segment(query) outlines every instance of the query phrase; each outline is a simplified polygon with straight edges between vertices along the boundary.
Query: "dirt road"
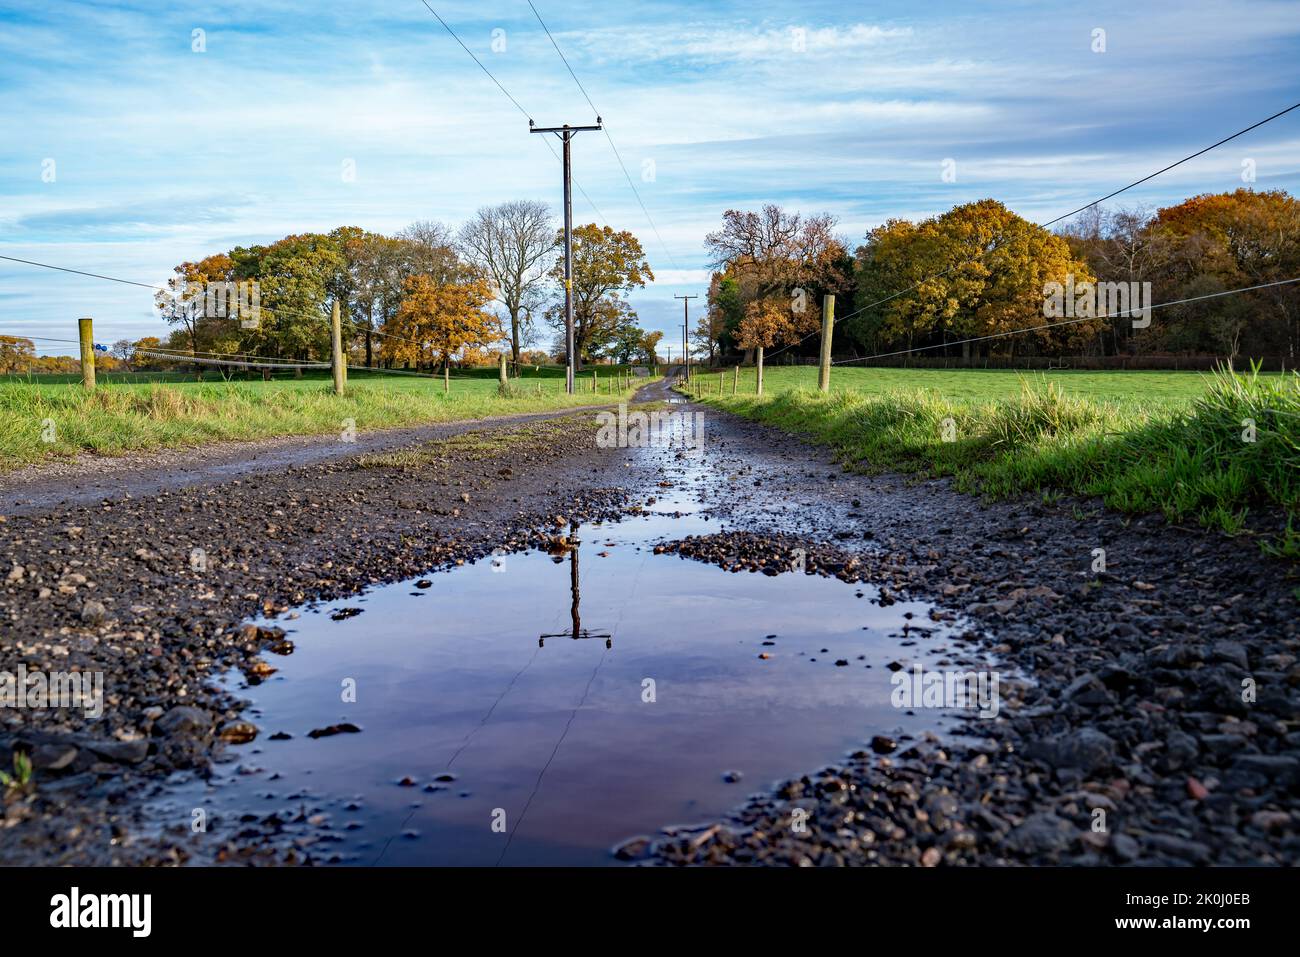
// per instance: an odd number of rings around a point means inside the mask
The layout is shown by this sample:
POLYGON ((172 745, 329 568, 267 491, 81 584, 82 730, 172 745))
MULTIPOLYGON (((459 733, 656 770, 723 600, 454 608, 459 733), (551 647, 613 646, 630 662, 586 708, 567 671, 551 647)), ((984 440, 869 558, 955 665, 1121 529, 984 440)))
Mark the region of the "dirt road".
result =
MULTIPOLYGON (((993 655, 1004 675, 998 717, 970 720, 968 738, 872 741, 835 768, 790 767, 791 778, 724 821, 630 843, 622 857, 662 862, 885 863, 1294 863, 1300 855, 1300 678, 1294 568, 1262 558, 1252 543, 1167 526, 1156 517, 1129 522, 1087 503, 982 503, 938 483, 850 474, 795 439, 708 410, 697 497, 720 532, 668 544, 681 555, 730 567, 785 572, 801 557, 808 571, 871 582, 883 600, 926 598, 972 622, 964 643, 993 655)), ((238 699, 209 683, 229 667, 250 673, 283 635, 242 622, 506 550, 547 546, 564 520, 612 520, 634 513, 664 478, 664 460, 632 449, 599 448, 591 411, 477 428, 460 425, 359 437, 356 444, 302 440, 195 456, 135 462, 115 492, 84 470, 64 478, 29 475, 7 489, 20 499, 0 525, 0 671, 102 671, 108 680, 102 717, 74 709, 4 710, 0 745, 32 752, 39 786, 6 796, 0 855, 8 862, 115 863, 304 859, 301 849, 269 838, 261 824, 220 840, 155 825, 141 809, 174 769, 209 767, 248 722, 238 699), (419 447, 419 452, 393 461, 361 455, 419 447)), ((666 398, 659 385, 642 398, 666 398)))

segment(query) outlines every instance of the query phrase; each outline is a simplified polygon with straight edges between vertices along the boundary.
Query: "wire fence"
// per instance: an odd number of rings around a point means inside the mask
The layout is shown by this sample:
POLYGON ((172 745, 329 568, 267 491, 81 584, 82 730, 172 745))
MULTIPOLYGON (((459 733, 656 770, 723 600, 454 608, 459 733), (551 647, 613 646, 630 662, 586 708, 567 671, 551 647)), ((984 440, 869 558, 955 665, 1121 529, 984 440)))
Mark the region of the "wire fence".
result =
MULTIPOLYGON (((308 373, 332 371, 332 361, 263 356, 249 353, 160 348, 134 348, 128 358, 117 358, 118 368, 99 370, 97 374, 112 382, 135 384, 187 382, 193 377, 202 382, 201 369, 212 369, 228 379, 242 372, 259 373, 263 380, 286 373, 297 379, 308 373), (164 368, 148 368, 149 363, 167 363, 164 368)), ((499 364, 463 367, 456 370, 407 368, 354 364, 346 356, 344 366, 347 379, 418 378, 444 384, 459 383, 501 384, 501 369, 499 364)), ((508 388, 525 390, 523 394, 534 394, 552 384, 562 392, 565 381, 565 367, 546 363, 518 363, 508 360, 505 381, 508 388)), ((590 367, 578 373, 576 393, 611 394, 628 390, 636 379, 633 362, 590 367)), ((26 379, 35 382, 76 381, 83 375, 77 357, 63 357, 75 368, 61 369, 38 366, 39 360, 14 359, 9 369, 0 369, 0 380, 26 379)), ((0 330, 0 337, 77 344, 79 340, 34 336, 0 330)))

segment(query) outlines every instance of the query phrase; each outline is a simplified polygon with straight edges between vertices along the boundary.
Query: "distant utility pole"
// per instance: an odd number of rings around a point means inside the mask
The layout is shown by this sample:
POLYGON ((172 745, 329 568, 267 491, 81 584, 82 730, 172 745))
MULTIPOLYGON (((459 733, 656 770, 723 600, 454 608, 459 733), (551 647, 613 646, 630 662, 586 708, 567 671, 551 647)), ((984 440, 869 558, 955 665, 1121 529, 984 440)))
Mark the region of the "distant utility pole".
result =
POLYGON ((683 299, 684 318, 683 331, 683 353, 685 364, 685 377, 688 382, 690 379, 690 366, 688 337, 689 333, 688 300, 700 297, 696 295, 673 296, 673 298, 683 299))
POLYGON ((572 294, 572 215, 570 142, 573 135, 581 131, 598 131, 602 129, 600 116, 594 126, 570 126, 566 124, 560 127, 538 128, 529 120, 530 133, 554 133, 563 141, 564 262, 566 367, 566 392, 572 395, 575 391, 575 357, 574 320, 572 294))

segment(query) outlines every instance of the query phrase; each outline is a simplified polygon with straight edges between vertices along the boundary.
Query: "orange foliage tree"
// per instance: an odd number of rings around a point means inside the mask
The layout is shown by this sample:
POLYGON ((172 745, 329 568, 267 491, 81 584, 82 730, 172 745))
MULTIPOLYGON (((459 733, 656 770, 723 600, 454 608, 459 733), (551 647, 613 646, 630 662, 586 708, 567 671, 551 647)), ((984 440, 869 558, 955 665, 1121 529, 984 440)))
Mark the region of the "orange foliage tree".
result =
POLYGON ((465 348, 481 347, 504 338, 499 319, 486 309, 493 297, 488 282, 480 278, 438 285, 429 275, 417 274, 407 278, 403 284, 403 298, 395 316, 386 326, 380 355, 390 361, 431 366, 436 361, 448 367, 455 354, 465 348))

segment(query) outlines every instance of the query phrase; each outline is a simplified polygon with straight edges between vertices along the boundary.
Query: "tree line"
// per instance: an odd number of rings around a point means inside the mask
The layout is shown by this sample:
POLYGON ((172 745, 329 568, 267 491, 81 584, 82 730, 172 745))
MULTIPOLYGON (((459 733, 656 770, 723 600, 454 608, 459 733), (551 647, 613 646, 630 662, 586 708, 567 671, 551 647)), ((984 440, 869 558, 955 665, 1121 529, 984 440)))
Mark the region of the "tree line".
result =
MULTIPOLYGON (((349 361, 369 367, 423 369, 496 360, 496 349, 505 348, 515 363, 564 360, 561 334, 559 353, 527 348, 538 344, 544 328, 564 330, 562 237, 546 204, 526 199, 481 208, 457 230, 434 221, 417 222, 391 236, 345 225, 326 233, 295 234, 266 245, 242 246, 177 265, 154 301, 161 318, 174 329, 165 342, 154 337, 114 343, 111 353, 133 369, 176 366, 184 361, 145 356, 154 349, 196 355, 252 356, 295 361, 329 360, 331 307, 338 302, 349 361), (256 288, 255 311, 236 307, 242 289, 256 288), (224 301, 207 290, 229 288, 224 301)), ((640 243, 632 233, 590 224, 576 227, 573 236, 575 338, 578 361, 652 359, 660 334, 643 331, 626 294, 654 279, 640 243)))
POLYGON ((869 231, 856 249, 835 232, 835 219, 827 213, 810 217, 769 204, 758 211, 727 210, 721 228, 704 239, 713 269, 707 311, 692 334, 697 348, 711 359, 761 347, 787 346, 793 354, 816 354, 822 295, 835 293, 842 322, 836 324, 834 346, 837 355, 869 356, 891 351, 923 349, 933 356, 1191 355, 1296 357, 1300 341, 1300 283, 1158 309, 1150 323, 1096 295, 1118 284, 1148 306, 1300 277, 1300 204, 1286 192, 1243 189, 1228 193, 1200 195, 1160 210, 1091 208, 1055 232, 1036 226, 991 199, 964 204, 920 222, 894 218, 869 231), (1068 323, 1060 321, 1060 289, 1081 297, 1067 304, 1068 323), (1050 309, 1054 289, 1059 311, 1050 309))

